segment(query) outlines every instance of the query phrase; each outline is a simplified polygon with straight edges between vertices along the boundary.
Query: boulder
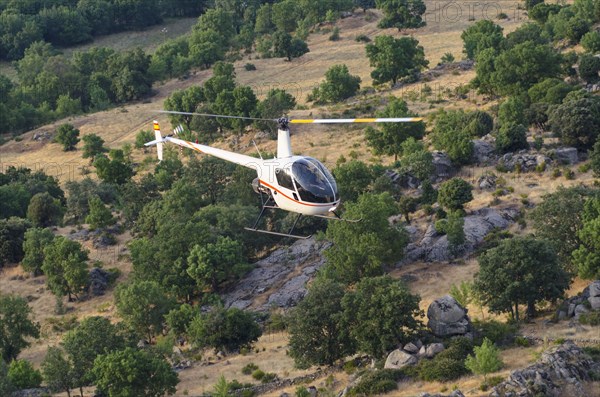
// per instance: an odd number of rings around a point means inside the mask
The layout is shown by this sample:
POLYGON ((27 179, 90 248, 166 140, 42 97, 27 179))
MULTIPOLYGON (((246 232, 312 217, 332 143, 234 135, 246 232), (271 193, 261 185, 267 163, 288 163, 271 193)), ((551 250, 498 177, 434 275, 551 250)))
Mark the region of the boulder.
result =
POLYGON ((11 394, 11 397, 40 397, 49 396, 50 394, 50 389, 48 388, 35 388, 31 389, 25 389, 16 391, 11 394))
POLYGON ((473 145, 473 150, 472 159, 474 163, 479 164, 487 164, 495 158, 495 147, 494 143, 487 140, 478 139, 472 141, 473 145))
POLYGON ((596 280, 590 284, 588 288, 588 292, 590 297, 596 297, 600 296, 600 280, 596 280))
POLYGON ((535 170, 538 165, 543 164, 550 164, 552 160, 548 157, 543 155, 530 154, 525 152, 520 152, 518 153, 508 153, 502 156, 499 160, 499 164, 512 171, 518 166, 522 172, 535 170))
POLYGON ((447 395, 439 394, 434 394, 424 393, 420 394, 420 397, 465 397, 463 393, 459 390, 458 389, 451 392, 451 393, 447 395))
POLYGON ((578 305, 577 305, 574 311, 574 317, 577 321, 578 320, 580 315, 583 314, 590 312, 588 311, 590 310, 583 305, 584 304, 580 304, 578 305))
POLYGON ((589 303, 590 302, 592 310, 600 310, 600 297, 598 296, 594 297, 592 297, 588 298, 589 303))
POLYGON ((428 358, 432 358, 436 355, 441 352, 445 349, 444 345, 441 343, 433 343, 428 345, 427 344, 425 351, 425 356, 428 358))
POLYGON ((461 306, 450 294, 437 299, 431 303, 427 311, 428 322, 428 326, 431 330, 433 334, 439 337, 446 337, 458 335, 464 335, 470 332, 472 328, 466 309, 461 306))
POLYGON ((411 354, 416 354, 418 353, 420 349, 415 343, 411 342, 409 342, 404 346, 403 350, 411 354))
POLYGON ((455 169, 449 157, 446 153, 439 151, 433 151, 432 154, 433 158, 432 162, 434 167, 434 172, 431 178, 435 181, 441 181, 449 178, 455 173, 455 169))
POLYGON ((493 174, 488 174, 490 175, 482 175, 477 181, 477 185, 478 185, 480 189, 487 190, 493 190, 496 188, 497 176, 493 174))
POLYGON ((579 161, 577 149, 573 147, 564 147, 558 148, 554 151, 555 158, 559 163, 564 164, 575 164, 579 161))
POLYGON ((413 355, 399 349, 396 349, 389 354, 386 360, 384 367, 386 369, 400 369, 404 367, 409 365, 413 365, 417 364, 417 358, 413 355))

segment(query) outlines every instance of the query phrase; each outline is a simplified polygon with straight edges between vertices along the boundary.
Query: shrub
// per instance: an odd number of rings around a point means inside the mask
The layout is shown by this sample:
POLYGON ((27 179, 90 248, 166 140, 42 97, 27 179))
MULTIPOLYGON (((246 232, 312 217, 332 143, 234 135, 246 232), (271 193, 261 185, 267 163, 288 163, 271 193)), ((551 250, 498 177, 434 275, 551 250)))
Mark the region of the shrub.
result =
POLYGON ((487 338, 497 345, 505 345, 511 343, 518 328, 515 324, 504 323, 496 320, 480 321, 476 320, 472 322, 474 327, 478 332, 478 341, 487 338))
POLYGON ((421 379, 427 381, 439 381, 443 382, 456 379, 468 373, 468 371, 464 364, 464 360, 456 360, 449 358, 437 358, 437 357, 431 360, 423 360, 418 366, 418 374, 421 379))
POLYGON ((600 312, 594 311, 593 312, 585 313, 581 314, 579 320, 581 324, 587 325, 596 326, 600 325, 600 312))
POLYGON ((374 395, 386 393, 397 389, 397 382, 403 378, 404 374, 402 371, 390 369, 383 369, 370 372, 364 375, 356 386, 351 389, 349 393, 351 396, 362 395, 374 395))
POLYGON ((359 42, 363 42, 366 43, 371 42, 371 40, 367 35, 361 34, 356 36, 355 41, 359 42))
POLYGON ((265 377, 265 372, 259 369, 256 369, 256 370, 252 372, 252 377, 255 379, 260 381, 261 380, 265 377))
POLYGON ((256 70, 256 66, 254 64, 250 63, 247 63, 244 65, 244 69, 247 71, 254 71, 256 70))
POLYGON ((520 336, 516 336, 514 340, 514 344, 517 346, 522 347, 529 347, 531 344, 530 340, 524 337, 520 336))
POLYGON ((13 386, 18 390, 35 388, 39 387, 42 381, 42 376, 40 372, 34 369, 32 365, 27 360, 15 360, 10 363, 8 371, 8 378, 13 386))
POLYGON ((277 379, 277 375, 274 373, 265 373, 260 382, 264 384, 272 382, 277 379))
POLYGON ((333 33, 329 36, 329 40, 332 41, 338 41, 340 38, 340 29, 337 27, 335 27, 332 32, 333 33))
POLYGON ((259 369, 259 368, 256 364, 252 363, 249 363, 242 368, 242 373, 246 375, 250 375, 254 373, 253 372, 259 369))

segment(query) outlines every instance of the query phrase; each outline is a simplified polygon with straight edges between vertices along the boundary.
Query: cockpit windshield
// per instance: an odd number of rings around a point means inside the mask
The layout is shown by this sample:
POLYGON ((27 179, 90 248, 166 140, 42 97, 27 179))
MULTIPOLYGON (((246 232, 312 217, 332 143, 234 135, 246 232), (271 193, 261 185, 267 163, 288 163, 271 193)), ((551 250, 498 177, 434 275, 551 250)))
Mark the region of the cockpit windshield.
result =
POLYGON ((337 185, 331 173, 316 159, 307 157, 295 161, 292 166, 292 173, 296 182, 296 186, 301 199, 306 202, 323 203, 331 203, 336 201, 337 191, 337 185))

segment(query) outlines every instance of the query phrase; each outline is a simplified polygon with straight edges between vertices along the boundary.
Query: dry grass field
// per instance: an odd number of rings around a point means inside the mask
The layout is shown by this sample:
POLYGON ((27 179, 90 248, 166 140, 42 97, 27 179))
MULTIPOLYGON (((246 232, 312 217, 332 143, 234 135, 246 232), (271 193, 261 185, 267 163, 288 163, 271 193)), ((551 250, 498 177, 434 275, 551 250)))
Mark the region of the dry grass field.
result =
MULTIPOLYGON (((518 10, 516 1, 500 1, 486 4, 475 0, 452 3, 425 0, 429 10, 426 16, 427 26, 418 30, 402 32, 392 29, 383 30, 376 27, 380 14, 376 11, 360 12, 337 23, 342 38, 336 43, 328 40, 330 26, 324 25, 307 39, 311 52, 290 62, 279 59, 258 59, 253 54, 235 63, 238 83, 252 86, 260 98, 271 88, 284 88, 309 110, 292 110, 291 117, 314 117, 337 114, 370 97, 381 98, 391 95, 407 97, 411 109, 426 114, 442 107, 472 108, 490 106, 483 97, 472 95, 466 100, 449 100, 436 104, 410 96, 411 92, 420 93, 424 82, 393 89, 384 88, 368 97, 355 98, 345 104, 332 107, 310 107, 305 97, 323 78, 325 71, 332 65, 343 63, 347 65, 351 73, 361 76, 363 88, 371 86, 370 67, 365 56, 364 44, 355 41, 356 36, 363 34, 373 38, 379 34, 410 35, 416 37, 424 48, 431 67, 436 65, 444 53, 452 53, 457 60, 462 58, 461 32, 475 20, 489 17, 510 33, 527 19, 523 10, 518 10), (248 62, 255 64, 257 71, 245 71, 243 65, 248 62), (497 20, 498 13, 507 13, 508 19, 497 20)), ((167 96, 176 90, 200 84, 211 75, 211 71, 194 71, 187 80, 171 80, 155 87, 156 94, 144 103, 136 103, 98 113, 69 118, 24 134, 22 142, 12 141, 0 146, 0 171, 11 165, 42 169, 64 181, 83 179, 82 170, 90 167, 89 161, 81 158, 81 151, 63 152, 58 144, 31 140, 36 132, 53 131, 57 125, 68 122, 81 130, 81 136, 92 133, 100 135, 110 149, 134 142, 136 133, 143 129, 151 129, 152 119, 159 119, 165 132, 171 129, 166 116, 157 114, 167 96)), ((181 373, 177 396, 196 396, 211 390, 220 375, 243 382, 257 382, 240 372, 243 366, 253 362, 266 372, 274 372, 281 378, 300 376, 315 370, 301 371, 294 368, 292 360, 286 355, 287 334, 280 333, 263 336, 256 345, 257 352, 218 359, 209 350, 203 353, 202 360, 181 373)), ((293 151, 321 159, 329 166, 333 166, 340 155, 359 158, 364 161, 389 163, 392 159, 373 156, 366 146, 362 127, 306 125, 292 128, 293 151)), ((45 287, 43 277, 27 278, 18 267, 0 271, 0 292, 20 294, 30 301, 36 320, 42 324, 43 338, 21 354, 38 367, 48 346, 59 343, 61 334, 53 329, 55 298, 45 287)), ((392 272, 395 277, 411 276, 410 289, 421 296, 424 310, 432 300, 449 291, 451 285, 472 278, 477 269, 476 259, 469 258, 463 262, 430 264, 414 263, 392 272)), ((538 203, 542 195, 562 185, 567 186, 583 182, 591 184, 591 173, 581 174, 576 170, 576 180, 567 180, 563 177, 552 179, 549 172, 542 174, 504 175, 507 185, 514 187, 514 192, 500 198, 501 205, 522 206, 521 201, 524 195, 533 203, 538 203)), ((415 396, 423 392, 438 392, 458 387, 468 396, 480 396, 481 377, 470 376, 448 384, 420 382, 403 382, 393 396, 415 396)), ((120 36, 97 40, 93 45, 109 45, 118 49, 140 46, 150 51, 166 38, 161 26, 144 32, 124 33, 120 36)), ((68 303, 68 315, 81 319, 94 314, 116 318, 112 291, 105 296, 82 302, 68 303)), ((117 267, 122 273, 119 283, 131 272, 131 264, 120 256, 130 236, 122 235, 116 248, 99 252, 87 244, 91 258, 103 261, 106 267, 117 267)), ((503 351, 503 360, 508 365, 498 374, 503 376, 534 361, 540 346, 528 348, 516 348, 503 351)), ((473 70, 456 74, 445 73, 426 83, 434 90, 431 98, 469 82, 474 76, 473 70)), ((566 324, 548 325, 541 319, 524 327, 522 334, 555 337, 572 337, 575 331, 566 324)), ((168 35, 182 34, 188 31, 194 20, 167 21, 168 35)), ((466 210, 488 206, 493 198, 491 192, 478 192, 466 210)), ((460 175, 473 182, 486 170, 465 168, 460 175)), ((334 375, 334 388, 339 391, 347 383, 348 375, 340 371, 334 375)), ((246 135, 239 144, 240 151, 254 152, 251 133, 246 135)), ((260 150, 275 152, 276 141, 257 140, 260 150)), ((579 337, 600 338, 597 328, 576 331, 579 337)), ((422 228, 428 220, 424 214, 416 213, 413 223, 422 228)), ((469 308, 472 318, 490 317, 474 306, 469 308)), ((575 294, 585 288, 586 282, 577 280, 569 294, 575 294)), ((283 392, 294 393, 295 387, 266 394, 275 397, 283 392)), ((145 155, 135 150, 134 161, 141 163, 145 155)), ((227 149, 231 142, 225 138, 216 145, 227 149)), ((311 383, 318 387, 325 385, 325 377, 311 383)), ((515 225, 510 231, 521 233, 528 231, 515 225)), ((62 228, 58 233, 69 234, 71 228, 62 228)), ((86 395, 94 393, 91 388, 86 395)))

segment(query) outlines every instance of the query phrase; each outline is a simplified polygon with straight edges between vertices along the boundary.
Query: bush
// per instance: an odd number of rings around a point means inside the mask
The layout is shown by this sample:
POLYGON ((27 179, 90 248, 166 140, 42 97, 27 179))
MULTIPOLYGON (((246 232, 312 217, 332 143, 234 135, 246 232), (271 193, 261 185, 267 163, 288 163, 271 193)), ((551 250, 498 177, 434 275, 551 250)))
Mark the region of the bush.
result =
POLYGON ((581 324, 587 325, 596 326, 600 325, 600 312, 594 311, 593 312, 585 313, 581 314, 579 320, 581 324))
POLYGON ((487 338, 495 344, 498 345, 506 345, 512 342, 518 329, 517 325, 500 322, 495 320, 481 321, 475 320, 473 323, 474 328, 478 333, 478 341, 487 338))
POLYGON ((516 336, 514 340, 514 344, 519 347, 529 347, 531 344, 530 340, 524 337, 520 336, 516 336))
POLYGON ((255 379, 260 381, 261 380, 265 377, 265 372, 259 369, 256 369, 256 370, 252 372, 252 377, 255 379))
POLYGON ((357 36, 356 35, 355 41, 360 42, 368 43, 372 41, 371 40, 367 35, 361 34, 357 36))
POLYGON ((254 373, 253 372, 259 369, 259 368, 256 364, 252 363, 249 363, 242 368, 242 373, 246 375, 250 375, 254 373))
POLYGON ((579 60, 579 73, 581 78, 589 82, 593 82, 598 80, 598 74, 600 70, 600 58, 592 55, 587 54, 582 56, 579 60))
POLYGON ((600 52, 600 32, 596 31, 590 31, 583 36, 581 40, 581 44, 586 51, 593 54, 600 52))
POLYGON ((418 374, 421 379, 427 381, 438 381, 443 382, 456 379, 468 373, 468 371, 464 364, 464 360, 457 360, 449 358, 439 358, 437 357, 431 360, 423 360, 418 366, 418 374))
POLYGON ((277 379, 277 375, 274 373, 265 373, 260 382, 264 384, 272 382, 277 379))
POLYGON ((332 41, 338 41, 340 38, 340 29, 337 27, 335 27, 332 32, 333 33, 329 36, 329 40, 332 41))
POLYGON ((35 388, 39 387, 42 381, 42 376, 40 372, 34 369, 32 365, 27 360, 15 360, 10 363, 8 371, 8 378, 13 386, 18 390, 35 388))
POLYGON ((502 153, 518 151, 519 149, 528 149, 527 136, 526 137, 527 130, 523 125, 519 124, 505 124, 500 127, 496 140, 496 149, 502 153))
POLYGON ((256 70, 256 66, 254 64, 250 63, 246 63, 244 66, 244 69, 247 71, 252 71, 256 70))
POLYGON ((349 395, 354 396, 358 396, 363 395, 368 396, 386 393, 397 389, 397 382, 404 377, 404 373, 400 370, 386 369, 369 372, 362 376, 358 384, 349 391, 349 395))

